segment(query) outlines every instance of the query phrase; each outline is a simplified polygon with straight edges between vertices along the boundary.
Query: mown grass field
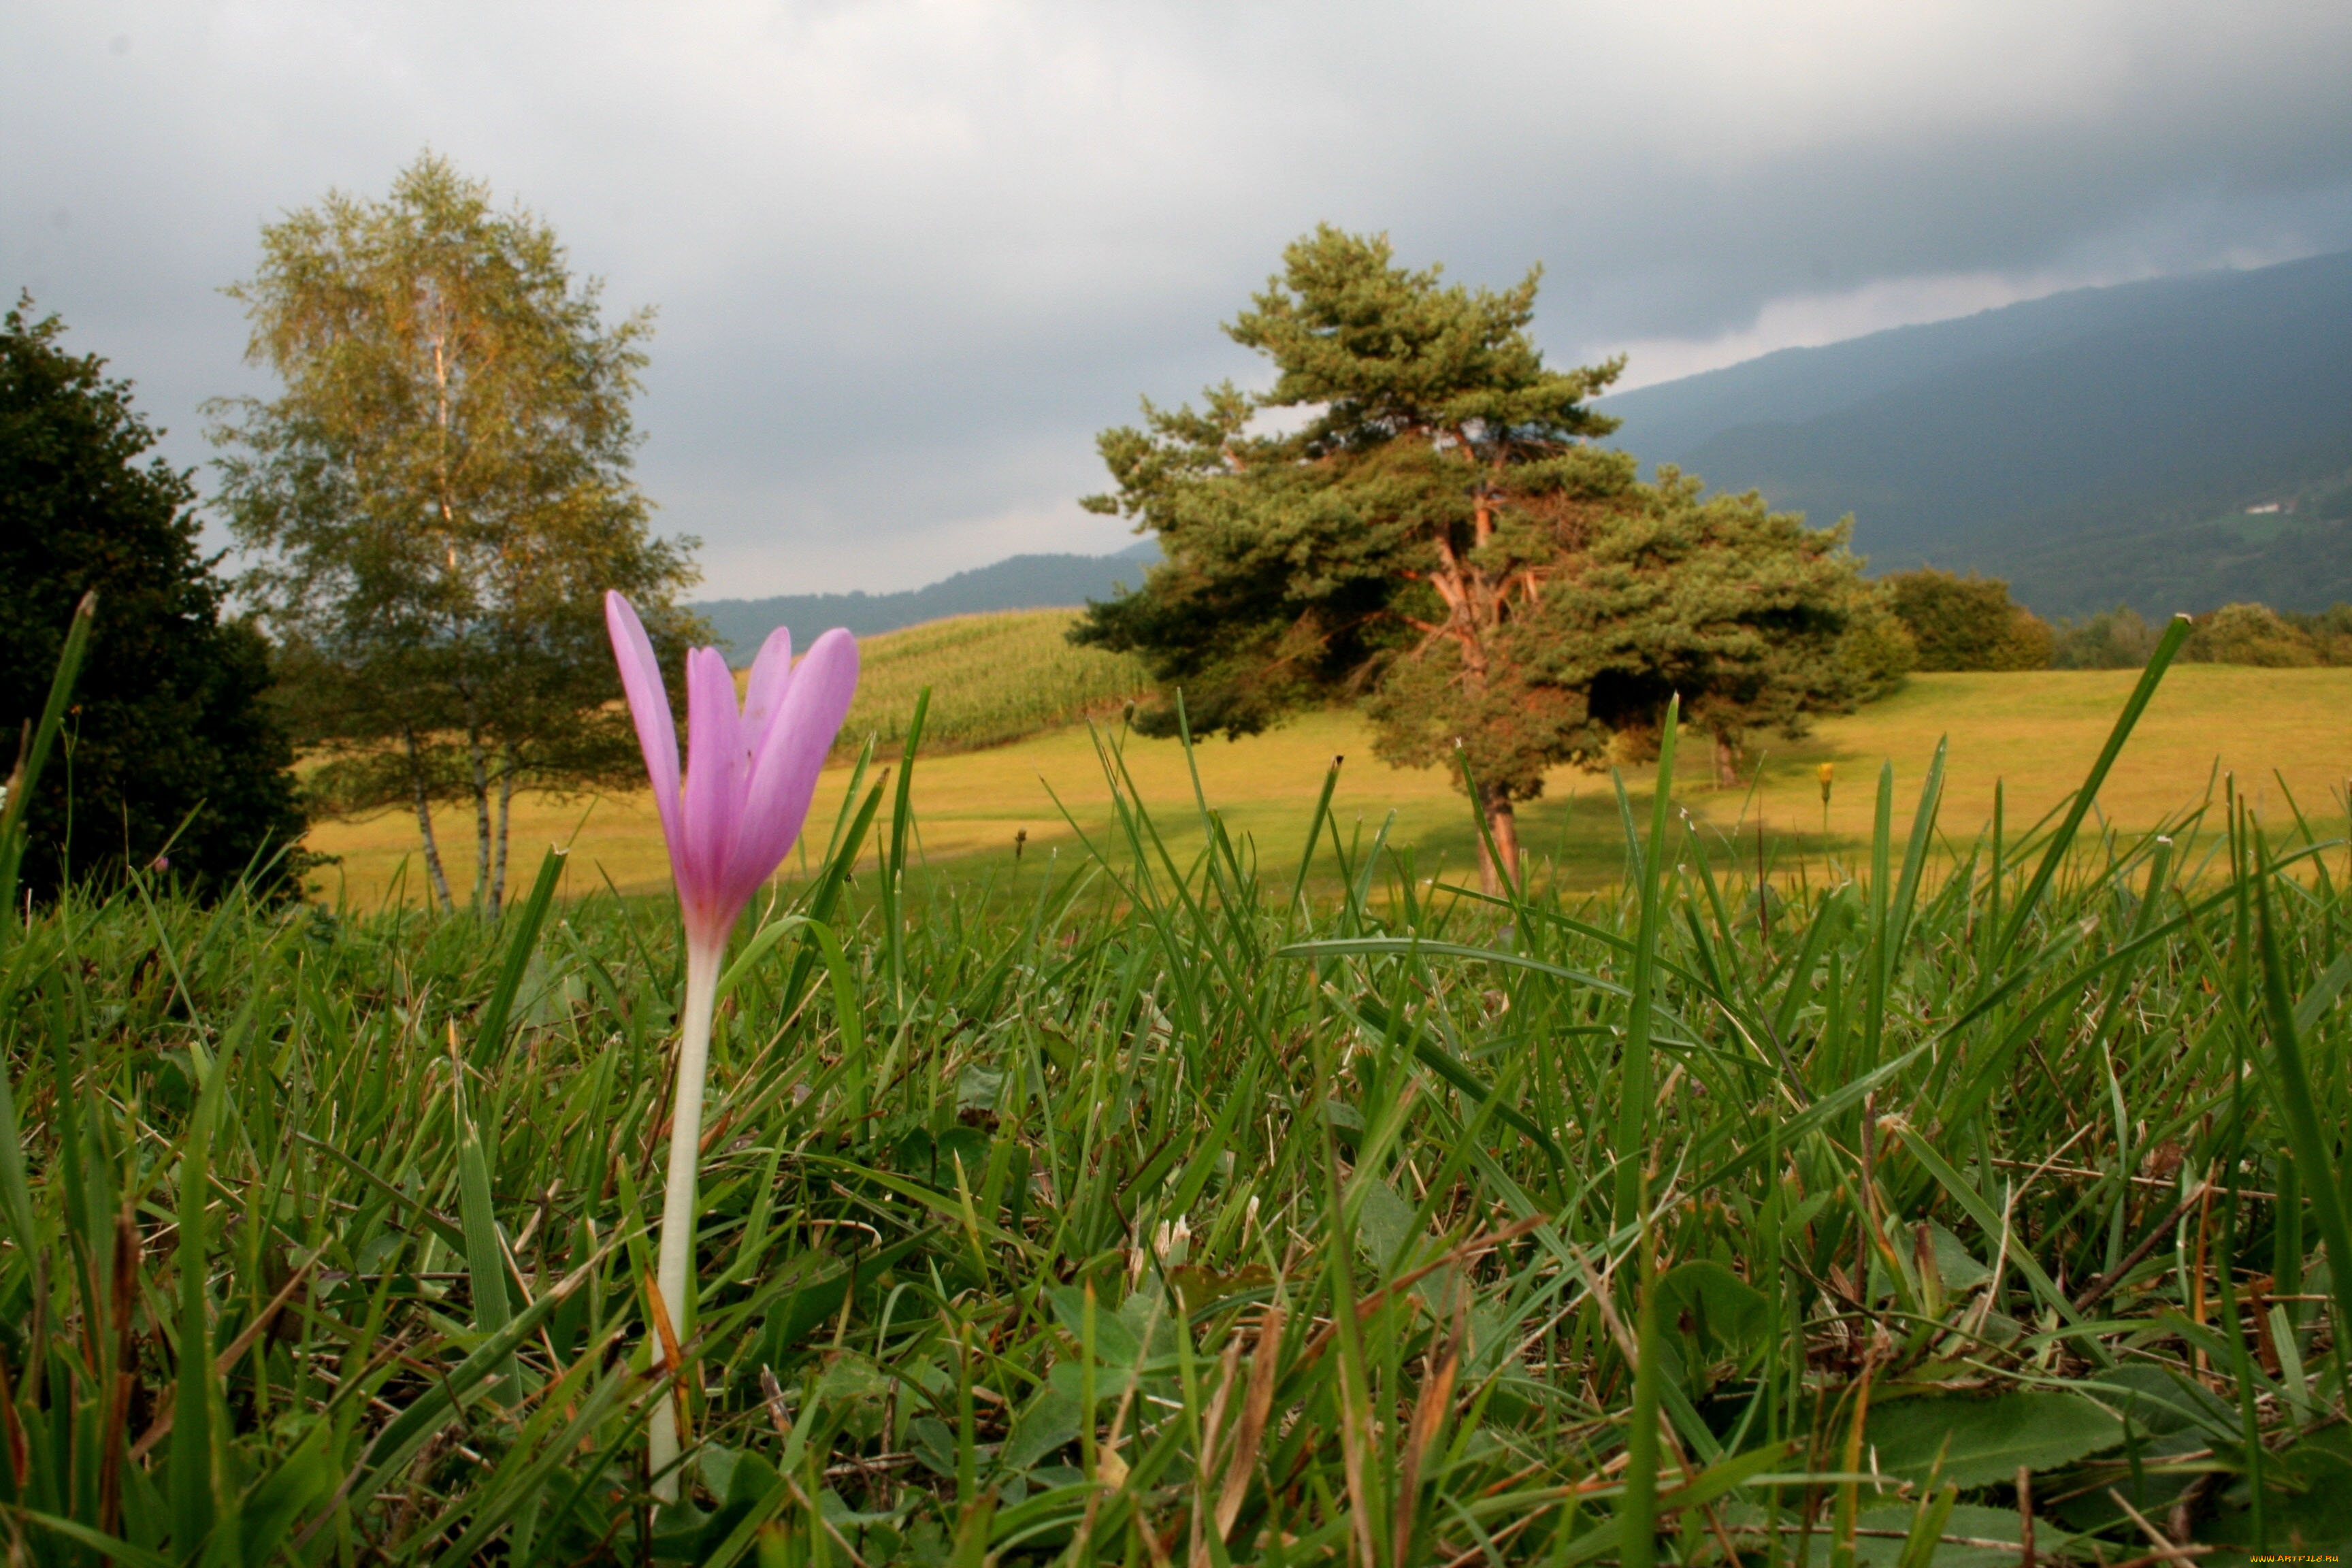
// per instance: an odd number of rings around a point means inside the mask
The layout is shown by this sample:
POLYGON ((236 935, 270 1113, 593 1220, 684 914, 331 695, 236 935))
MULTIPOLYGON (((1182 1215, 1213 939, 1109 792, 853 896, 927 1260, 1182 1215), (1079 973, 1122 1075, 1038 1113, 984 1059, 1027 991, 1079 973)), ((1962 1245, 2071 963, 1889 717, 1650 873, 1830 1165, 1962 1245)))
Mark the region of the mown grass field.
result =
MULTIPOLYGON (((1760 742, 1763 784, 1754 797, 1686 778, 1676 799, 1713 831, 1741 834, 1749 858, 1760 817, 1775 879, 1802 876, 1829 855, 1850 856, 1872 833, 1879 768, 1894 767, 1893 828, 1906 831, 1919 780, 1942 736, 1950 742, 1948 796, 1939 828, 1950 844, 1970 843, 1990 821, 1997 783, 2012 832, 2047 813, 2082 779, 2136 676, 2127 670, 1916 676, 1905 690, 1854 715, 1825 719, 1804 742, 1760 742), (1824 761, 1835 770, 1825 835, 1817 773, 1824 761)), ((2268 669, 2187 664, 2172 669, 2098 801, 2099 821, 2145 830, 2203 799, 2210 783, 2229 773, 2267 821, 2290 819, 2289 794, 2315 825, 2344 825, 2343 794, 2352 765, 2352 669, 2268 669)), ((1205 796, 1272 873, 1297 864, 1309 813, 1333 757, 1346 755, 1333 805, 1342 831, 1374 836, 1394 811, 1389 842, 1412 850, 1424 874, 1467 871, 1475 857, 1467 806, 1437 772, 1400 772, 1376 762, 1360 720, 1333 711, 1308 715, 1265 736, 1203 742, 1194 754, 1205 796)), ((1078 850, 1077 827, 1097 835, 1109 824, 1110 789, 1093 739, 1083 726, 1068 726, 1011 745, 921 760, 917 772, 918 845, 929 862, 969 878, 1034 876, 1041 858, 1078 850)), ((548 842, 575 843, 566 888, 653 892, 667 886, 667 863, 648 797, 641 793, 565 804, 525 799, 517 808, 515 843, 522 864, 548 842)), ((1620 814, 1609 778, 1563 769, 1522 816, 1525 845, 1570 887, 1594 889, 1618 879, 1625 863, 1620 814)), ((420 894, 412 819, 393 812, 362 822, 320 824, 310 843, 342 860, 317 879, 325 896, 364 908, 420 894)), ((976 667, 902 661, 885 649, 868 654, 868 670, 900 668, 894 699, 869 684, 852 720, 873 734, 899 733, 923 679, 934 680, 932 716, 986 709, 985 691, 1018 687, 976 667)), ((1142 797, 1162 815, 1174 844, 1197 848, 1201 838, 1185 758, 1178 742, 1129 739, 1121 752, 1142 797)), ((1637 807, 1649 796, 1653 769, 1625 774, 1637 807)), ((819 816, 837 804, 845 767, 820 793, 819 816)), ((469 833, 469 823, 453 810, 444 832, 469 833)), ((1040 618, 1004 617, 1026 637, 1040 618)))
MULTIPOLYGON (((2193 879, 2178 845, 2074 818, 1969 848, 1937 879, 1932 816, 1762 904, 1746 848, 1654 799, 1633 876, 1594 893, 1554 883, 1499 904, 1426 888, 1407 863, 1317 835, 1324 895, 1260 872, 1231 837, 1170 849, 1186 813, 1121 795, 1094 844, 1006 900, 960 878, 911 876, 916 824, 850 889, 856 843, 740 931, 713 1058, 693 1300, 658 1358, 646 1288, 681 973, 674 910, 662 900, 531 900, 503 919, 181 904, 143 885, 0 928, 0 1535, 30 1563, 957 1564, 1695 1565, 1884 1568, 2252 1563, 2352 1539, 2347 1173, 2352 910, 2334 847, 2216 814, 2221 860, 2193 879), (643 1459, 648 1407, 664 1399, 694 1435, 683 1507, 655 1508, 643 1459)), ((1944 797, 1958 812, 1977 772, 1959 751, 1944 797)))

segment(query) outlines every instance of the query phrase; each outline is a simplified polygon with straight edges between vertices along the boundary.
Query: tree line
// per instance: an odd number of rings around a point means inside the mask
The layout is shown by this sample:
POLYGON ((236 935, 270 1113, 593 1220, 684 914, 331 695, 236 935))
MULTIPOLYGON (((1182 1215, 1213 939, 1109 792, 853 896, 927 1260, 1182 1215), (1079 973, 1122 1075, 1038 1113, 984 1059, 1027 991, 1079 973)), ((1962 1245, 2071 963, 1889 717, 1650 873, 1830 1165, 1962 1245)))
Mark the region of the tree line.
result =
MULTIPOLYGON (((1882 576, 1877 582, 1909 643, 1913 668, 1927 671, 2141 668, 2151 655, 2162 630, 2127 605, 2053 625, 2013 601, 2004 580, 1925 568, 1882 576)), ((2281 611, 2258 603, 2231 603, 2200 616, 2180 657, 2184 661, 2276 668, 2352 666, 2352 604, 2339 603, 2320 613, 2281 611)))

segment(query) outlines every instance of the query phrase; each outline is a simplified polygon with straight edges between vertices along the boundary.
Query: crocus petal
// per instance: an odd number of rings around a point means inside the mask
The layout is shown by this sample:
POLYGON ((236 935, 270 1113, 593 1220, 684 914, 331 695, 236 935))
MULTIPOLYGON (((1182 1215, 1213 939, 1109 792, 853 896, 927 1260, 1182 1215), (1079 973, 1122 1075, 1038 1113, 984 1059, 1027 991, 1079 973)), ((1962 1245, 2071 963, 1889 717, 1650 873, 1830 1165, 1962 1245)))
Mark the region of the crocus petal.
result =
POLYGON ((803 825, 824 763, 847 713, 859 672, 856 639, 838 627, 821 636, 800 664, 752 767, 740 832, 727 868, 727 886, 736 897, 747 900, 781 863, 803 825))
POLYGON ((673 848, 673 871, 685 910, 690 940, 722 940, 742 903, 726 896, 724 874, 741 819, 751 757, 743 742, 732 673, 715 648, 691 649, 688 663, 688 768, 682 795, 683 854, 673 848))
POLYGON ((669 851, 674 858, 680 852, 680 773, 675 725, 659 667, 648 637, 632 605, 619 592, 607 592, 605 606, 609 634, 669 851))
POLYGON ((746 748, 755 758, 762 750, 769 728, 774 720, 792 679, 792 645, 788 630, 780 626, 768 636, 754 661, 749 680, 742 717, 746 748))

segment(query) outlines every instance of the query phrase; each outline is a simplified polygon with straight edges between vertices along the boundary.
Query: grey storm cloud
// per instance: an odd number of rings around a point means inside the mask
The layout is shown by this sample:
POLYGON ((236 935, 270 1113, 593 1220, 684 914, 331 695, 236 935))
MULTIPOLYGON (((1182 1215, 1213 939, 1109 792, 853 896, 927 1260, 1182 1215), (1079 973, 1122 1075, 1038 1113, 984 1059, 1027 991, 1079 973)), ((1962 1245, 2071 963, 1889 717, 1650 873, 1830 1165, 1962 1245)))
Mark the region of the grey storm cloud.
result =
POLYGON ((2336 3, 1912 3, 1098 5, 942 0, 663 5, 32 1, 0 23, 0 287, 26 289, 138 384, 177 461, 203 462, 201 400, 262 386, 241 361, 243 321, 218 287, 251 272, 259 225, 333 188, 374 195, 426 145, 551 221, 615 310, 658 307, 641 474, 668 529, 699 534, 711 594, 906 587, 1020 550, 1112 550, 1123 534, 1074 504, 1098 482, 1093 432, 1255 364, 1215 331, 1314 222, 1391 232, 1404 259, 1490 284, 1546 264, 1539 335, 1556 359, 1629 351, 1634 380, 2073 286, 2352 247, 2352 8, 2336 3))

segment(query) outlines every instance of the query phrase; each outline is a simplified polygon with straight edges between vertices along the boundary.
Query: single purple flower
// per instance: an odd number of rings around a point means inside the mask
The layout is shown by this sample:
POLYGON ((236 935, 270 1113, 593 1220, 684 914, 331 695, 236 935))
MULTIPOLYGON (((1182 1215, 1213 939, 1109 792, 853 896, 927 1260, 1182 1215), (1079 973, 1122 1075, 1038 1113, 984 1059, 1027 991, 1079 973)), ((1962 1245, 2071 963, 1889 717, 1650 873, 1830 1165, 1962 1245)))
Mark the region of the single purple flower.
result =
POLYGON ((789 852, 805 819, 820 771, 847 711, 859 672, 856 640, 844 629, 822 635, 794 668, 787 629, 772 632, 755 659, 740 712, 733 676, 718 648, 694 648, 688 654, 688 750, 683 785, 671 710, 649 638, 626 598, 610 592, 606 598, 608 626, 664 830, 689 946, 723 946, 737 917, 789 852))
MULTIPOLYGON (((695 1194, 703 1092, 717 984, 730 933, 742 910, 781 863, 804 824, 822 765, 846 715, 858 676, 856 644, 845 629, 824 632, 794 668, 788 631, 772 632, 754 660, 744 701, 739 710, 732 672, 717 648, 695 647, 688 655, 688 747, 682 782, 672 712, 650 641, 628 600, 614 591, 605 596, 609 630, 667 845, 687 942, 686 991, 656 1281, 664 1309, 680 1340, 689 1332, 695 1194)), ((678 1443, 674 1405, 666 1399, 653 1413, 649 1456, 657 1495, 674 1500, 678 1443)))

